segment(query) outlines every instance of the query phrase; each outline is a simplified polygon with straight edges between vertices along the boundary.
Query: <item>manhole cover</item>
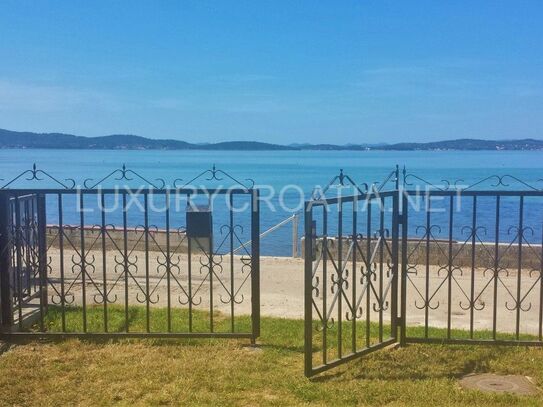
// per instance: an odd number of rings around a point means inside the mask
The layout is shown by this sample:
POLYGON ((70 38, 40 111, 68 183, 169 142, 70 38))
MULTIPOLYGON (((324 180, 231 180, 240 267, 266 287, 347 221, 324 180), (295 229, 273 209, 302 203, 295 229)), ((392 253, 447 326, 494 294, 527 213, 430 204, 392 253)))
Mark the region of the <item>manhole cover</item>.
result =
POLYGON ((506 393, 512 393, 526 395, 537 394, 537 388, 527 377, 515 375, 508 375, 504 376, 492 374, 472 374, 463 377, 460 381, 460 384, 463 388, 477 390, 485 392, 506 393))

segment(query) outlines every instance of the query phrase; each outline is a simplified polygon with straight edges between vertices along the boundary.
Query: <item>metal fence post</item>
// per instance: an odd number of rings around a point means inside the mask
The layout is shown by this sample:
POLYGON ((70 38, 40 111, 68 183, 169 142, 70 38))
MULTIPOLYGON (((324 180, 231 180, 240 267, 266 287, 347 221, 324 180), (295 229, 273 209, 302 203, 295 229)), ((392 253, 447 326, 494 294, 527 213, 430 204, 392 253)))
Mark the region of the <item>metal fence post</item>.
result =
POLYGON ((8 328, 13 325, 13 310, 12 295, 10 283, 10 266, 11 262, 10 239, 10 224, 9 220, 10 210, 9 194, 0 192, 0 307, 1 311, 0 316, 2 329, 8 328))
POLYGON ((399 244, 398 246, 399 234, 400 215, 399 211, 399 191, 393 194, 392 235, 392 271, 393 275, 392 280, 391 295, 392 299, 391 314, 391 325, 392 337, 397 340, 398 336, 398 323, 399 321, 401 326, 401 317, 398 319, 398 282, 399 244))
POLYGON ((255 343, 256 338, 260 336, 260 213, 259 190, 254 188, 251 195, 252 199, 251 216, 251 284, 252 318, 252 342, 255 343))
POLYGON ((311 201, 305 203, 304 208, 305 233, 304 238, 304 302, 305 306, 304 311, 304 316, 305 320, 304 329, 305 333, 304 338, 304 370, 306 377, 312 376, 312 287, 312 256, 313 250, 312 246, 313 236, 312 208, 311 201))
POLYGON ((44 313, 46 312, 48 295, 47 288, 47 259, 46 220, 46 201, 45 194, 38 194, 37 197, 38 243, 39 266, 40 288, 40 302, 41 322, 43 326, 44 313))
POLYGON ((401 301, 400 334, 400 346, 406 346, 406 331, 407 297, 407 273, 408 269, 407 265, 408 257, 408 201, 402 187, 400 191, 402 200, 401 209, 401 214, 397 214, 401 219, 402 228, 401 239, 401 292, 400 297, 401 301))

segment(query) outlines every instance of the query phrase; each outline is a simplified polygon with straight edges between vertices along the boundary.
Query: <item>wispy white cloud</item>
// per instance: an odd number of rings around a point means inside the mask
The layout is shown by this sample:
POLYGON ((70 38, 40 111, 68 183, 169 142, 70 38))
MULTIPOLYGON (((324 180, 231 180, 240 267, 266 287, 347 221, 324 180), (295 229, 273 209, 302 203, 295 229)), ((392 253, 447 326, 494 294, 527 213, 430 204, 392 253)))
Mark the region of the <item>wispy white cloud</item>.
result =
POLYGON ((455 68, 432 65, 408 65, 406 66, 398 66, 375 68, 362 71, 358 80, 353 83, 353 86, 368 89, 381 89, 399 93, 410 92, 417 89, 437 92, 450 91, 486 85, 490 82, 490 77, 483 78, 478 76, 474 76, 460 68, 455 68))
POLYGON ((385 97, 415 95, 437 96, 443 98, 461 96, 469 96, 475 98, 499 94, 505 94, 516 97, 526 97, 543 94, 539 81, 516 77, 493 66, 492 62, 468 59, 453 59, 449 60, 420 61, 399 65, 391 65, 369 68, 361 71, 358 78, 350 83, 353 88, 357 88, 366 93, 385 97))
POLYGON ((0 79, 0 110, 7 111, 21 111, 43 113, 77 110, 91 106, 112 111, 117 111, 123 109, 123 103, 116 98, 106 93, 93 90, 72 88, 54 85, 31 83, 23 83, 4 79, 0 79))

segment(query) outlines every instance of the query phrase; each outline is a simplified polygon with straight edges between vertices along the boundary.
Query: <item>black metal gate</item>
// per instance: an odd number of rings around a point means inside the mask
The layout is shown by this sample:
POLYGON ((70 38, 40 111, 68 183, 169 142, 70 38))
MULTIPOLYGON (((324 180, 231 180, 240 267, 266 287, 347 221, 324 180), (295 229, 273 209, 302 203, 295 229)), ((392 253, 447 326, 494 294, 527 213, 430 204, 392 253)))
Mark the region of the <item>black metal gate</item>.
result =
POLYGON ((0 228, 3 232, 0 236, 0 255, 2 272, 0 283, 2 289, 0 295, 3 303, 8 304, 2 307, 2 325, 8 327, 12 325, 22 329, 25 319, 34 319, 38 313, 43 314, 46 303, 47 294, 44 283, 46 278, 45 273, 46 256, 45 251, 45 224, 43 196, 36 194, 28 194, 26 195, 14 196, 4 195, 0 196, 0 228))
MULTIPOLYGON (((437 186, 403 170, 403 183, 397 168, 378 189, 375 185, 365 191, 355 185, 353 194, 340 193, 335 197, 315 196, 305 204, 305 375, 311 376, 389 345, 413 343, 442 343, 524 345, 543 346, 543 190, 512 176, 492 176, 470 185, 445 182, 437 186), (383 191, 390 180, 396 186, 388 191, 383 191), (518 185, 519 189, 513 191, 511 185, 518 185)), ((338 186, 344 188, 346 179, 352 180, 340 173, 338 186)))
POLYGON ((398 287, 398 194, 394 192, 383 192, 308 201, 305 208, 305 242, 304 246, 305 270, 305 375, 310 376, 393 343, 397 342, 398 304, 396 300, 398 287))
POLYGON ((260 335, 260 267, 259 192, 251 182, 244 184, 215 167, 202 173, 188 182, 176 180, 170 188, 161 180, 151 182, 124 166, 98 181, 87 180, 78 187, 70 180, 62 182, 35 168, 24 173, 27 181, 49 178, 50 183, 62 188, 12 188, 11 182, 0 191, 0 272, 2 319, 1 335, 5 338, 42 336, 127 337, 239 337, 254 340, 260 335), (212 188, 194 185, 201 177, 206 183, 213 181, 220 185, 212 188), (132 188, 125 184, 136 179, 146 185, 132 188), (123 181, 123 186, 107 187, 107 181, 123 181), (233 186, 223 186, 226 180, 233 186))

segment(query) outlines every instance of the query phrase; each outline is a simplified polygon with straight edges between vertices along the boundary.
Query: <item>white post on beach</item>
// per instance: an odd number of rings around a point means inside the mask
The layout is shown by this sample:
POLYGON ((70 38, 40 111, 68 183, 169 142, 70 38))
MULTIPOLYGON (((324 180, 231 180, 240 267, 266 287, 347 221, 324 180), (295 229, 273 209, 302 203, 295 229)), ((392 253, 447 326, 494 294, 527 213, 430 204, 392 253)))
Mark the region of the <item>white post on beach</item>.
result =
POLYGON ((298 255, 298 230, 299 214, 294 214, 292 220, 292 228, 293 226, 292 233, 292 257, 297 259, 298 255))

